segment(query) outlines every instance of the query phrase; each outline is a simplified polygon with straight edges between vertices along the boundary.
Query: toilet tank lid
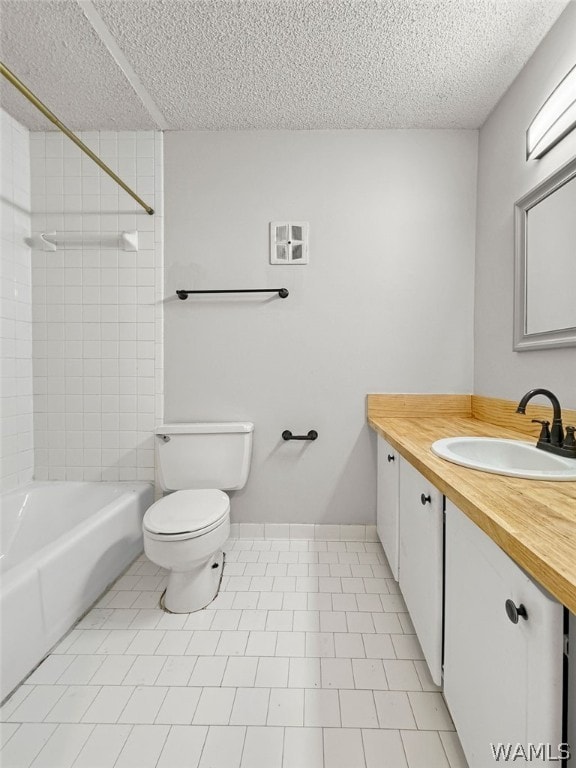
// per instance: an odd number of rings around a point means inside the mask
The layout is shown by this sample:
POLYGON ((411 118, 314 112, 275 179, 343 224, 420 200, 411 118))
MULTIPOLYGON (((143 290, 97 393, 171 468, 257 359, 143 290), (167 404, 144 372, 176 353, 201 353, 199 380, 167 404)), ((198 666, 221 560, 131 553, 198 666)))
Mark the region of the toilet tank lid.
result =
POLYGON ((164 435, 177 434, 200 434, 245 433, 254 431, 254 424, 250 422, 195 422, 193 423, 170 423, 158 426, 155 430, 156 434, 164 435))

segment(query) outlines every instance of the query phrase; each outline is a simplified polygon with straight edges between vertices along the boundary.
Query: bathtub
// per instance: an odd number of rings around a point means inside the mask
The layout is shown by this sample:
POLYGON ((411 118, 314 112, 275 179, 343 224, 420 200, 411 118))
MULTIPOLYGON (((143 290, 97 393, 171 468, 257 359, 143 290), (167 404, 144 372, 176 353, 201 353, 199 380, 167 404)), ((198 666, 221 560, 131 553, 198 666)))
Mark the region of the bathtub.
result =
POLYGON ((143 482, 121 483, 75 482, 35 482, 2 496, 0 518, 0 649, 1 659, 0 700, 4 699, 35 666, 120 573, 142 550, 142 517, 153 500, 153 487, 143 482))

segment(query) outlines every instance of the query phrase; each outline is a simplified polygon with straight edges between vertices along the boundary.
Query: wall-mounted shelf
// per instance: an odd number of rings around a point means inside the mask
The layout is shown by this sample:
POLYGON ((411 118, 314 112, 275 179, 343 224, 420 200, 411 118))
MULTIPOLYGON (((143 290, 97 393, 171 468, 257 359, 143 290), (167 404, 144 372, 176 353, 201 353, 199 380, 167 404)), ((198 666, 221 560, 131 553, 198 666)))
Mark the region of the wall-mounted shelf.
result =
POLYGON ((110 234, 71 232, 57 232, 41 233, 25 240, 34 249, 53 252, 59 249, 91 247, 98 248, 114 248, 129 252, 138 252, 138 231, 123 231, 118 234, 110 234))
POLYGON ((180 300, 186 300, 190 294, 225 294, 248 293, 277 293, 280 298, 287 298, 290 292, 285 288, 281 288, 279 289, 236 289, 214 290, 177 290, 176 294, 180 300))

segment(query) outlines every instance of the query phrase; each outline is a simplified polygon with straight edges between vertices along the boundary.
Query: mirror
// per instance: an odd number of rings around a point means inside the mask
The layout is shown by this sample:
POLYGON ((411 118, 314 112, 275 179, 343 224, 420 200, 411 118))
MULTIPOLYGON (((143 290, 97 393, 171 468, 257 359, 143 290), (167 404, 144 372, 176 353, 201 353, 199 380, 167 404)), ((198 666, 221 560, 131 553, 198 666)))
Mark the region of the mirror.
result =
POLYGON ((576 345, 576 157, 565 165, 515 203, 515 295, 514 350, 521 351, 576 345))

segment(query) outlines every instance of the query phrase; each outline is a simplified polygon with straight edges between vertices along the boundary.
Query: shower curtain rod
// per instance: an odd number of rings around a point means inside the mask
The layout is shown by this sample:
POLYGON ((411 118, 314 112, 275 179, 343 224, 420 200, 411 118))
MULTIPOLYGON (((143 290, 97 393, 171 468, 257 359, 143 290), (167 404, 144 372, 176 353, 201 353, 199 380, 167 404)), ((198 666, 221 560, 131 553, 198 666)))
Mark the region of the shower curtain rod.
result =
POLYGON ((0 73, 15 87, 50 121, 71 140, 123 189, 150 215, 154 215, 154 209, 148 205, 113 171, 47 108, 19 79, 16 75, 12 72, 0 61, 0 73))

